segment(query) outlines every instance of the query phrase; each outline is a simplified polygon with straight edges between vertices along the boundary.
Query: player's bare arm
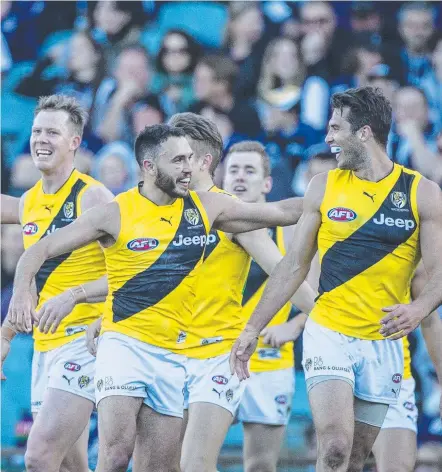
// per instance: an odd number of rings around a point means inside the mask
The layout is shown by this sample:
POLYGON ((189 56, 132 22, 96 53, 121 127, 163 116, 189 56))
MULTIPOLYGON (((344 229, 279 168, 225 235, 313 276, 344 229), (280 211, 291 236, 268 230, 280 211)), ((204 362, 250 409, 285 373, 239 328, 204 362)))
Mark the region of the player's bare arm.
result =
MULTIPOLYGON (((107 294, 107 276, 104 276, 96 281, 72 288, 45 302, 37 314, 38 321, 38 328, 41 332, 46 333, 50 332, 54 333, 63 319, 70 313, 78 303, 96 303, 104 300, 107 294)), ((82 212, 83 213, 96 206, 104 205, 112 201, 114 196, 108 189, 100 185, 96 185, 88 188, 83 195, 80 203, 82 212)))
MULTIPOLYGON (((235 238, 260 267, 269 275, 271 274, 283 257, 275 243, 270 237, 266 229, 262 229, 251 232, 236 234, 235 238)), ((291 298, 290 301, 302 311, 308 314, 313 309, 315 296, 314 292, 307 282, 303 282, 299 288, 291 298)))
POLYGON ((20 224, 19 209, 19 203, 20 199, 18 198, 2 194, 1 195, 1 224, 20 224))
POLYGON ((263 336, 263 342, 273 347, 278 348, 287 342, 294 341, 300 336, 305 326, 308 317, 305 313, 301 313, 289 321, 275 326, 267 327, 261 332, 261 336, 263 336))
POLYGON ((84 213, 71 224, 58 230, 42 239, 37 243, 26 250, 20 259, 16 269, 16 274, 14 284, 14 290, 8 313, 11 323, 29 332, 32 328, 32 319, 36 320, 35 305, 30 293, 31 282, 35 275, 46 260, 82 247, 94 241, 100 241, 107 246, 117 239, 120 231, 120 216, 118 203, 111 202, 104 205, 94 207, 84 213))
POLYGON ((420 246, 423 263, 428 274, 428 280, 419 296, 411 304, 400 304, 384 308, 388 315, 381 320, 382 326, 380 333, 385 337, 393 335, 390 339, 398 339, 408 334, 416 328, 421 322, 426 317, 442 303, 442 193, 438 185, 422 177, 417 190, 417 203, 420 222, 420 246))
POLYGON ((293 198, 277 202, 267 203, 245 203, 238 199, 232 199, 230 196, 212 192, 200 192, 198 195, 207 212, 209 219, 214 228, 230 233, 239 233, 275 226, 286 226, 294 224, 298 221, 302 213, 302 198, 293 198))
POLYGON ((304 211, 295 230, 294 238, 289 251, 272 273, 268 281, 262 297, 244 330, 233 346, 230 360, 232 373, 236 371, 238 377, 242 380, 250 376, 247 364, 256 347, 259 334, 275 315, 285 304, 300 286, 307 275, 312 260, 317 250, 317 236, 321 222, 320 206, 323 198, 327 176, 326 174, 319 174, 312 179, 304 199, 304 211))

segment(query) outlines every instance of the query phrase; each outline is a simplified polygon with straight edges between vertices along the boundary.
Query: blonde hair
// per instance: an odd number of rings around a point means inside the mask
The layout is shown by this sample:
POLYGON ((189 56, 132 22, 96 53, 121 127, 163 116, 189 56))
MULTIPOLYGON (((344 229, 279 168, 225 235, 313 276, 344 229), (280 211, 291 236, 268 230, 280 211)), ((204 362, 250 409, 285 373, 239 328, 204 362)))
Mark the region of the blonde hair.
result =
POLYGON ((242 141, 230 147, 228 152, 226 156, 226 161, 228 156, 236 152, 250 152, 248 153, 254 152, 260 155, 264 174, 264 177, 269 177, 271 174, 271 165, 269 156, 266 151, 264 145, 257 141, 242 141))
POLYGON ((51 95, 49 96, 44 96, 40 97, 33 116, 35 116, 42 111, 65 111, 69 116, 69 120, 73 126, 74 132, 81 137, 83 134, 84 127, 88 119, 88 114, 87 112, 74 97, 70 97, 65 95, 51 95))

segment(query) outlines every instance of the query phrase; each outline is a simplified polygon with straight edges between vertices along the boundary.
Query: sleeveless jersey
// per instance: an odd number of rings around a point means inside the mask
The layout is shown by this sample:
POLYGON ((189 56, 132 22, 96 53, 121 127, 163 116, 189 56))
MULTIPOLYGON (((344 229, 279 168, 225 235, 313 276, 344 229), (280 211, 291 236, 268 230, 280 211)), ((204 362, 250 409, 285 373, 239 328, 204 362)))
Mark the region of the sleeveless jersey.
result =
MULTIPOLYGON (((250 265, 251 259, 247 252, 239 245, 234 242, 222 231, 211 230, 207 241, 203 265, 199 268, 195 287, 196 297, 192 320, 188 335, 188 340, 184 354, 193 358, 209 358, 228 353, 244 326, 247 320, 242 311, 242 294, 250 265)), ((210 191, 220 193, 227 193, 214 186, 210 191)))
MULTIPOLYGON (((28 248, 46 236, 74 221, 81 213, 81 198, 88 187, 102 184, 92 178, 74 169, 71 175, 61 188, 54 194, 44 194, 42 186, 42 180, 38 181, 28 192, 25 197, 22 217, 24 248, 28 248)), ((70 288, 98 279, 105 274, 105 265, 103 253, 97 241, 84 247, 45 261, 35 277, 38 299, 37 312, 43 303, 70 288)), ((42 334, 38 329, 34 329, 35 350, 46 351, 51 350, 73 340, 83 334, 89 324, 102 315, 103 303, 82 303, 77 305, 69 315, 63 319, 55 333, 42 334)))
POLYGON ((410 301, 410 283, 420 257, 419 242, 419 220, 416 197, 418 184, 421 175, 394 163, 393 171, 379 182, 370 182, 359 179, 350 171, 337 169, 329 172, 324 198, 320 208, 322 220, 318 235, 318 246, 321 269, 317 302, 310 316, 316 322, 328 328, 352 337, 371 340, 385 339, 379 332, 381 319, 386 315, 381 308, 410 301))
POLYGON ((187 330, 191 321, 194 298, 194 283, 196 270, 201 263, 210 226, 206 213, 196 193, 191 191, 187 198, 177 198, 172 204, 159 206, 140 194, 139 188, 136 187, 117 196, 114 201, 119 205, 121 226, 120 233, 114 245, 104 249, 108 276, 109 292, 105 304, 102 332, 111 331, 119 332, 144 342, 174 351, 181 351, 186 344, 187 330))
MULTIPOLYGON (((250 361, 250 369, 254 372, 261 372, 278 370, 294 367, 294 361, 293 342, 289 342, 277 349, 263 343, 262 338, 260 337, 257 348, 250 361)), ((268 277, 258 264, 252 262, 243 296, 243 310, 245 315, 245 319, 249 319, 262 296, 268 277)), ((280 251, 284 256, 285 250, 283 231, 283 227, 268 228, 270 235, 280 251)), ((276 315, 268 325, 269 327, 284 323, 287 321, 292 307, 291 303, 287 303, 276 315)))

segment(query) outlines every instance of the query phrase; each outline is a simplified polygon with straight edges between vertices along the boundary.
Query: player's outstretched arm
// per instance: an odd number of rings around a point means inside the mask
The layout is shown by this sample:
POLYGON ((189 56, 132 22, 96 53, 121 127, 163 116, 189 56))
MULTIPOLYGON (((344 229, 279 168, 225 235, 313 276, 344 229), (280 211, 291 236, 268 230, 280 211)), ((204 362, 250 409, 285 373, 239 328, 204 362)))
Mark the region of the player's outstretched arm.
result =
POLYGON ((277 266, 270 276, 262 297, 244 330, 232 348, 230 363, 232 372, 236 372, 241 381, 249 376, 247 363, 256 348, 257 340, 260 333, 273 317, 290 298, 299 287, 307 275, 311 261, 317 250, 317 235, 321 222, 320 208, 325 188, 326 174, 319 174, 311 181, 304 200, 304 212, 295 230, 294 238, 290 250, 277 266))
MULTIPOLYGON (((260 267, 269 275, 271 274, 283 257, 274 241, 270 237, 266 229, 251 232, 236 234, 235 238, 260 267)), ((315 296, 314 292, 307 282, 303 282, 299 288, 289 300, 302 311, 308 314, 313 309, 315 296)))
POLYGON ((25 330, 29 332, 32 328, 32 320, 36 320, 35 305, 30 292, 31 281, 46 260, 82 247, 101 238, 111 237, 117 239, 119 232, 120 220, 119 207, 117 203, 112 202, 102 206, 97 206, 84 213, 71 224, 45 237, 25 251, 17 264, 13 295, 9 308, 8 315, 12 324, 17 326, 21 330, 25 330))
POLYGON ((1 224, 20 224, 19 210, 20 200, 19 198, 14 197, 2 194, 1 195, 1 224))
POLYGON ((437 184, 422 177, 418 185, 417 194, 417 203, 420 222, 420 246, 423 262, 428 275, 428 281, 419 295, 412 303, 396 305, 382 309, 389 314, 381 320, 382 327, 380 333, 385 337, 393 335, 390 339, 398 339, 407 335, 417 327, 425 317, 442 304, 442 193, 437 184))
POLYGON ((265 328, 261 333, 264 343, 276 348, 280 347, 287 342, 294 341, 299 337, 303 330, 308 317, 305 313, 301 313, 288 321, 281 324, 265 328))
POLYGON ((205 208, 211 222, 214 228, 230 233, 240 233, 275 226, 288 226, 297 223, 302 213, 303 198, 291 198, 277 202, 267 203, 245 203, 238 199, 234 199, 227 195, 211 192, 200 192, 199 196, 205 208))
POLYGON ((50 299, 43 304, 37 314, 38 324, 38 329, 43 333, 55 333, 60 323, 66 316, 70 314, 77 304, 82 303, 97 303, 105 301, 108 291, 108 279, 106 274, 99 279, 71 288, 60 294, 50 299))

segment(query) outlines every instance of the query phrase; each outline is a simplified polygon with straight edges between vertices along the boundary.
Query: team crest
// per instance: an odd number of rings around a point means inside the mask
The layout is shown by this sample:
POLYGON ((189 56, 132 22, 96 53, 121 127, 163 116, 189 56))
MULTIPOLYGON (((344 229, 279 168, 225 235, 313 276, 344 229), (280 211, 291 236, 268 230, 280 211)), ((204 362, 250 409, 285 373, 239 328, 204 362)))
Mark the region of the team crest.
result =
POLYGON ((390 197, 391 201, 394 205, 396 207, 400 209, 404 207, 406 205, 407 201, 407 197, 405 193, 399 191, 395 191, 393 192, 392 192, 390 197))
POLYGON ((184 216, 187 221, 192 225, 194 226, 198 224, 199 222, 199 216, 198 212, 194 209, 186 209, 184 212, 184 216))
POLYGON ((87 386, 90 382, 90 377, 84 375, 78 378, 78 384, 81 389, 87 386))
POLYGON ((66 218, 69 219, 73 218, 74 214, 74 203, 72 202, 68 202, 64 204, 63 211, 66 218))

